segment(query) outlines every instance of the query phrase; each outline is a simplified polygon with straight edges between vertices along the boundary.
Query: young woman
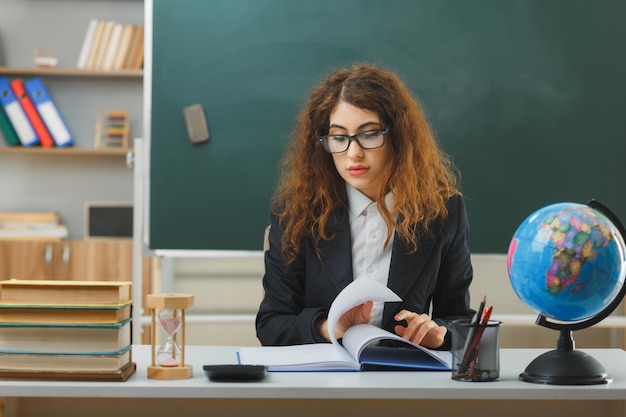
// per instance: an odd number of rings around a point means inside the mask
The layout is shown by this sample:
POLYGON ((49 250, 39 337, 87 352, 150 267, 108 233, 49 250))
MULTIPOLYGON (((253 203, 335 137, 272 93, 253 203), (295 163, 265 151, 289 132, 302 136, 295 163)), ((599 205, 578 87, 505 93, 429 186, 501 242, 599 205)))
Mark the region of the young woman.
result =
POLYGON ((287 345, 330 341, 326 321, 329 307, 339 292, 354 279, 374 279, 386 285, 403 299, 400 303, 365 303, 343 314, 334 332, 338 340, 351 325, 369 322, 429 348, 449 349, 448 323, 455 319, 472 317, 468 289, 472 279, 472 269, 467 239, 469 230, 465 209, 450 160, 438 147, 420 105, 396 74, 368 65, 357 65, 333 73, 315 87, 299 118, 290 146, 284 157, 281 180, 273 201, 268 250, 265 255, 264 295, 256 319, 257 336, 263 345, 287 345))

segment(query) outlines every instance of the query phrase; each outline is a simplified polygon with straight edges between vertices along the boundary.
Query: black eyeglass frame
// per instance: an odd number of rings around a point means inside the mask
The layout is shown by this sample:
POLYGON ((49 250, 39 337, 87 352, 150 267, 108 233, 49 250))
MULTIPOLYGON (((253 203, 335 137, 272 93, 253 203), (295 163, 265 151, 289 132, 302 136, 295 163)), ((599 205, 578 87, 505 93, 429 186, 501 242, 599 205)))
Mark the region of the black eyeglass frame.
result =
POLYGON ((319 136, 318 139, 324 150, 328 153, 332 154, 337 153, 341 153, 346 152, 349 148, 352 141, 354 141, 358 144, 361 149, 368 150, 381 148, 385 144, 386 136, 389 132, 391 126, 390 124, 383 129, 372 129, 360 132, 354 135, 344 135, 332 134, 319 136), (383 135, 383 141, 381 145, 374 147, 364 147, 358 139, 358 136, 364 134, 371 132, 381 132, 383 135), (348 143, 346 149, 342 151, 332 152, 329 149, 327 139, 332 136, 339 136, 344 137, 348 139, 348 143))

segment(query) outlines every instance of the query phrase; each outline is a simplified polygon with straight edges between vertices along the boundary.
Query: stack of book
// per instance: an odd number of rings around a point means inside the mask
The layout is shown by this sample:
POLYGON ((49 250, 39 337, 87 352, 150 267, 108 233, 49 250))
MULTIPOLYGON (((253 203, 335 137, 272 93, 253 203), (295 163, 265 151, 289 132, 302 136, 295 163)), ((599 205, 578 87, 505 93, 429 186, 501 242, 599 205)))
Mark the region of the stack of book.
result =
POLYGON ((26 239, 31 240, 35 239, 40 240, 59 240, 69 237, 69 232, 67 226, 63 224, 59 215, 54 212, 0 212, 0 240, 5 240, 26 239))
POLYGON ((136 365, 132 360, 131 327, 131 282, 85 281, 0 280, 0 378, 9 379, 112 381, 124 381, 136 371, 136 365))
POLYGON ((144 48, 144 29, 142 24, 125 24, 109 20, 91 19, 84 37, 77 64, 77 69, 100 71, 138 70, 143 68, 144 48))
POLYGON ((37 77, 27 80, 20 78, 10 79, 4 75, 0 80, 0 130, 8 146, 22 146, 27 147, 40 145, 44 147, 66 147, 74 144, 74 140, 41 78, 37 77))

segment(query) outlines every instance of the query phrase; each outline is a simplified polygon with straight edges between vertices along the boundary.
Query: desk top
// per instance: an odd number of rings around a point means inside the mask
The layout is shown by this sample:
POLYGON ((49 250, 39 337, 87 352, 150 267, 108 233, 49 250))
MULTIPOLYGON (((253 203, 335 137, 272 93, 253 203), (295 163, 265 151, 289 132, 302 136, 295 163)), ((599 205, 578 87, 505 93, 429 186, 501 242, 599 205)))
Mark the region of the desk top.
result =
POLYGON ((0 396, 14 397, 129 398, 307 398, 331 399, 335 398, 404 399, 506 399, 511 400, 530 399, 623 400, 626 396, 626 352, 620 349, 581 349, 601 362, 613 378, 613 382, 605 385, 563 386, 536 384, 519 381, 518 376, 534 358, 547 350, 543 349, 501 349, 501 371, 500 380, 495 382, 467 382, 453 381, 449 372, 270 372, 264 381, 241 383, 220 383, 209 381, 202 369, 202 365, 236 363, 236 347, 208 346, 186 346, 186 361, 193 366, 193 378, 185 380, 164 381, 147 379, 146 370, 151 358, 149 345, 133 345, 133 359, 137 364, 137 372, 125 382, 9 381, 0 381, 0 396))

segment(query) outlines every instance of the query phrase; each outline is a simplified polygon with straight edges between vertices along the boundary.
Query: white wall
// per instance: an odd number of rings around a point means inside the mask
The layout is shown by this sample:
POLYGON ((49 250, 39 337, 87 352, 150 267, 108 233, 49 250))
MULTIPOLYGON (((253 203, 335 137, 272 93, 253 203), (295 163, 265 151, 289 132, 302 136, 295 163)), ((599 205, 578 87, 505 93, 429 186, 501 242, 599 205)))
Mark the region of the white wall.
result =
MULTIPOLYGON (((261 281, 263 272, 263 261, 261 257, 238 259, 198 259, 194 258, 173 260, 173 285, 176 292, 195 294, 195 306, 188 311, 190 322, 187 334, 187 344, 240 345, 259 345, 255 333, 253 319, 262 297, 261 281), (216 315, 211 323, 194 322, 194 315, 207 315, 216 315), (238 321, 228 322, 229 315, 237 315, 238 321), (220 321, 220 315, 226 320, 220 321)), ((488 305, 493 305, 495 316, 506 314, 537 315, 518 299, 510 284, 506 267, 506 255, 494 254, 472 255, 472 262, 474 269, 474 279, 471 289, 472 306, 476 308, 483 295, 487 296, 488 305)), ((558 332, 533 325, 533 318, 526 326, 514 325, 503 320, 501 346, 506 347, 537 347, 555 349, 558 332)), ((622 339, 622 330, 596 327, 576 332, 574 335, 577 347, 621 347, 622 339)))

